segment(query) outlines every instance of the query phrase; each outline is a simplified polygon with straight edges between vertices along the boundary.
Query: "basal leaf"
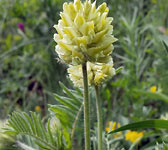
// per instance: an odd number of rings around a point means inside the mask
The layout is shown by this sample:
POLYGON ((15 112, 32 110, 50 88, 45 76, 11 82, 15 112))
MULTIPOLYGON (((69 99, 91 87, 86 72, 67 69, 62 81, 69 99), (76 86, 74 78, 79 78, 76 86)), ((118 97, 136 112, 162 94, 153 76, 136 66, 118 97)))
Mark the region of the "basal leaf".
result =
POLYGON ((48 136, 47 138, 48 133, 45 128, 41 121, 40 116, 33 112, 31 112, 31 117, 27 114, 26 113, 22 113, 14 112, 9 118, 8 122, 8 126, 11 127, 6 129, 9 129, 4 132, 9 134, 11 133, 17 135, 26 135, 34 138, 39 146, 44 149, 55 150, 56 150, 56 148, 54 144, 48 142, 49 140, 48 136))

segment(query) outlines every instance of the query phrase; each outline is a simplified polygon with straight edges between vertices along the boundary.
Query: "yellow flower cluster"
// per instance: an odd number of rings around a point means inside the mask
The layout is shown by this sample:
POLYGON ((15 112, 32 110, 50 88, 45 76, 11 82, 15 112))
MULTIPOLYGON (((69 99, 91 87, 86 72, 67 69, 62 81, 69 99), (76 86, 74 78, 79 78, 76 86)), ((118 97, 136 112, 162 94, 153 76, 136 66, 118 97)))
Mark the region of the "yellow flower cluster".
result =
MULTIPOLYGON (((115 73, 115 69, 113 67, 113 63, 109 64, 94 64, 90 62, 87 62, 88 81, 89 86, 92 85, 98 85, 102 83, 104 81, 108 79, 114 75, 115 73)), ((83 81, 82 70, 82 66, 80 65, 76 65, 78 66, 70 66, 68 69, 69 76, 70 78, 73 82, 75 86, 79 87, 83 87, 83 81)))
MULTIPOLYGON (((108 123, 108 127, 106 129, 107 132, 109 132, 116 129, 121 127, 120 123, 116 123, 116 122, 109 121, 108 123)), ((116 138, 120 136, 121 136, 121 134, 123 133, 119 132, 115 134, 114 133, 114 138, 116 138)))
POLYGON ((126 140, 131 141, 133 143, 137 141, 144 136, 144 133, 143 132, 129 131, 125 134, 125 136, 126 140))
POLYGON ((54 39, 57 43, 56 47, 56 51, 61 59, 68 64, 74 65, 78 65, 82 64, 87 61, 99 63, 108 63, 112 61, 111 54, 113 50, 113 44, 116 40, 112 35, 113 27, 111 23, 113 19, 112 17, 107 17, 109 10, 105 2, 96 9, 96 1, 93 3, 91 3, 91 0, 87 0, 83 3, 79 0, 74 0, 74 3, 64 3, 63 8, 63 12, 60 13, 61 18, 58 22, 58 25, 54 25, 54 28, 58 31, 54 35, 54 39))

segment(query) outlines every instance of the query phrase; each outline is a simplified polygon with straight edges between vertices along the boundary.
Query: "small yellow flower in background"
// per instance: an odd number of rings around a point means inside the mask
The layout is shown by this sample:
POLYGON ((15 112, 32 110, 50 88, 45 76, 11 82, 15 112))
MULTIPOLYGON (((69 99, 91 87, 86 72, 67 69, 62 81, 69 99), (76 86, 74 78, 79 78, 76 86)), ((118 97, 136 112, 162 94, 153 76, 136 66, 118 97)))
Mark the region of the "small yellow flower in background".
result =
POLYGON ((41 107, 37 105, 35 108, 35 111, 38 112, 41 110, 41 107))
POLYGON ((133 143, 137 141, 144 136, 144 133, 143 132, 129 131, 125 134, 125 138, 127 141, 131 141, 133 143))
POLYGON ((108 123, 108 127, 106 129, 107 132, 114 130, 118 128, 120 128, 121 124, 120 126, 120 123, 116 123, 116 122, 109 121, 108 123))
POLYGON ((111 25, 113 18, 111 17, 107 17, 109 10, 105 3, 101 4, 96 10, 96 1, 93 3, 91 3, 91 0, 87 0, 83 3, 79 0, 74 0, 74 3, 70 2, 70 3, 65 2, 63 6, 63 12, 60 13, 61 18, 58 22, 58 25, 54 25, 54 28, 58 31, 54 35, 54 39, 57 43, 56 50, 59 56, 65 63, 73 65, 78 65, 82 64, 86 61, 104 63, 108 63, 112 59, 110 55, 114 48, 112 44, 117 40, 112 34, 113 30, 113 26, 111 25))
MULTIPOLYGON (((99 64, 101 63, 94 64, 90 62, 87 62, 88 81, 89 86, 93 85, 91 84, 97 85, 101 84, 103 81, 107 80, 114 75, 115 75, 115 68, 114 70, 113 65, 112 61, 111 64, 99 64)), ((79 87, 83 87, 83 83, 82 66, 80 65, 76 65, 78 66, 70 66, 68 69, 69 76, 70 78, 73 82, 75 86, 79 87)))
MULTIPOLYGON (((111 131, 121 127, 120 123, 116 123, 116 122, 109 121, 108 123, 108 127, 104 130, 106 130, 106 132, 110 132, 111 131)), ((114 134, 114 138, 116 138, 120 136, 121 136, 121 134, 123 133, 119 132, 114 134)))
POLYGON ((150 89, 150 93, 151 92, 155 93, 157 91, 157 87, 156 86, 152 86, 150 89))

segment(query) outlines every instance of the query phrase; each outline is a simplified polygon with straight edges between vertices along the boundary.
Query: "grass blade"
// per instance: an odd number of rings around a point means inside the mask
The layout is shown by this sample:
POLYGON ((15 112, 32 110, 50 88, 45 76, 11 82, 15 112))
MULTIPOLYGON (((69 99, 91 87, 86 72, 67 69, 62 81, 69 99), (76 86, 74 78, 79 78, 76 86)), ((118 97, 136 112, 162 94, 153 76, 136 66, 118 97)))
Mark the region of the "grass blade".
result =
POLYGON ((166 120, 152 119, 154 120, 150 120, 142 121, 134 123, 128 124, 112 131, 107 134, 110 134, 122 131, 128 130, 141 129, 148 128, 163 129, 168 129, 168 120, 166 120))

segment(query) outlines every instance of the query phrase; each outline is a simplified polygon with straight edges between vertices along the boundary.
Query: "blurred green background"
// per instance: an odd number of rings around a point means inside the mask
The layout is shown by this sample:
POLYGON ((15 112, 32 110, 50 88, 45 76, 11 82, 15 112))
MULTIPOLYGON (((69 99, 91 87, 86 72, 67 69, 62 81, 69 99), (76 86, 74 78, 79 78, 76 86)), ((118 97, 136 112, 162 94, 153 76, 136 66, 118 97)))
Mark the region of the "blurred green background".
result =
MULTIPOLYGON (((153 118, 159 118, 163 114, 168 113, 168 53, 165 48, 163 42, 168 45, 168 0, 98 0, 96 4, 100 4, 105 1, 110 9, 109 16, 113 16, 114 36, 119 40, 114 44, 115 49, 112 55, 114 62, 115 68, 123 66, 123 70, 107 83, 102 86, 101 96, 103 100, 103 108, 104 122, 106 123, 111 120, 123 123, 121 121, 125 122, 138 121, 153 118)), ((53 40, 53 34, 56 32, 52 25, 57 24, 60 17, 59 14, 62 9, 62 4, 66 1, 56 0, 0 0, 0 119, 5 119, 13 110, 32 111, 40 111, 43 117, 47 115, 47 104, 55 103, 51 93, 63 93, 57 82, 62 81, 65 85, 69 85, 69 81, 67 78, 66 65, 59 63, 54 49, 56 44, 53 40)))

